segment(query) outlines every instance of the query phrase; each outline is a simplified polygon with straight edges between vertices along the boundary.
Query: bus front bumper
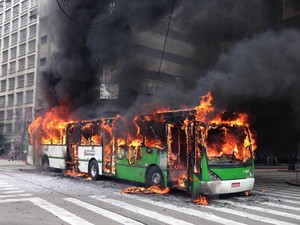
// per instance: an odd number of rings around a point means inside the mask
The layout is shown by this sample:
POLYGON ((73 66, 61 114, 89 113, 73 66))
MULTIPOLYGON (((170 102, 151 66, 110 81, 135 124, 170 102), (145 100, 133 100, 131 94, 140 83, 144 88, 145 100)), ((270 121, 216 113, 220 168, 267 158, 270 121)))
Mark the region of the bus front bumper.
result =
POLYGON ((248 191, 253 189, 255 179, 253 178, 248 178, 244 179, 232 180, 219 181, 201 182, 200 187, 200 191, 201 193, 206 195, 223 194, 236 193, 248 191))

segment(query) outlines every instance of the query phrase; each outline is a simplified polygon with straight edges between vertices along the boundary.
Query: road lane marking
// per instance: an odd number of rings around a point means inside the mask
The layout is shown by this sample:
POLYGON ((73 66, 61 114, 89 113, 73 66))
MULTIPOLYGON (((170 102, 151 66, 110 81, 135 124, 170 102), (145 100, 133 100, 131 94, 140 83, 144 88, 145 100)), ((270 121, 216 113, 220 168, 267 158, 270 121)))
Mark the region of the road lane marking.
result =
POLYGON ((32 196, 32 194, 26 193, 25 194, 21 194, 11 195, 0 195, 0 198, 8 198, 23 197, 32 196))
POLYGON ((141 198, 133 195, 125 194, 115 193, 113 194, 125 196, 127 198, 129 198, 137 200, 150 204, 165 208, 172 210, 189 215, 194 216, 207 220, 215 222, 217 221, 218 223, 226 225, 230 224, 231 225, 241 225, 245 223, 240 223, 235 221, 226 219, 212 214, 208 212, 206 212, 195 210, 191 208, 189 208, 181 207, 165 203, 151 200, 149 199, 141 198))
POLYGON ((117 222, 121 224, 130 225, 143 225, 143 223, 141 223, 129 218, 113 212, 99 207, 93 205, 73 198, 64 198, 64 200, 68 201, 82 207, 100 215, 108 218, 117 222))
POLYGON ((150 217, 152 219, 164 222, 164 223, 174 225, 174 224, 187 225, 191 225, 191 223, 186 222, 182 220, 177 219, 173 217, 164 215, 153 211, 142 208, 126 203, 122 201, 117 200, 103 196, 97 196, 93 195, 95 196, 90 196, 90 197, 100 201, 106 203, 119 207, 126 210, 134 212, 146 217, 150 217))
POLYGON ((52 204, 45 200, 37 197, 35 197, 30 199, 30 201, 34 204, 47 211, 51 213, 55 216, 68 223, 72 225, 95 225, 83 219, 68 211, 53 204, 52 204))
POLYGON ((272 214, 277 216, 281 216, 298 220, 300 220, 300 216, 292 214, 279 211, 265 208, 256 206, 250 206, 243 204, 235 202, 231 202, 226 200, 220 200, 217 202, 225 203, 233 205, 237 207, 240 207, 252 210, 254 210, 266 213, 272 214))
POLYGON ((4 191, 13 190, 19 190, 19 188, 0 188, 0 191, 4 191))
POLYGON ((6 194, 14 194, 19 193, 23 193, 26 191, 20 190, 16 190, 14 191, 6 191, 1 193, 6 194))
POLYGON ((300 211, 300 208, 298 207, 294 207, 280 204, 268 202, 264 202, 260 204, 268 205, 268 206, 280 208, 290 210, 296 211, 300 211))

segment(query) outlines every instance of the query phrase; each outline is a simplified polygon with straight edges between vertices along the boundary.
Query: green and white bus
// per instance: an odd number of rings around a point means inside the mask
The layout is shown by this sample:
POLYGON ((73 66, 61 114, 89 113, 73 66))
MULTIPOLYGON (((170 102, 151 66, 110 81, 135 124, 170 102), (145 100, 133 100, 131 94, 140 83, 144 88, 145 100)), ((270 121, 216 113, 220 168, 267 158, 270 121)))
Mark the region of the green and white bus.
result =
MULTIPOLYGON (((64 133, 63 139, 58 142, 55 136, 56 143, 44 144, 41 140, 35 141, 31 138, 33 142, 30 146, 31 152, 39 152, 41 164, 45 167, 65 169, 71 169, 76 172, 87 173, 93 180, 106 176, 142 183, 147 187, 157 185, 162 188, 166 187, 180 189, 198 195, 211 195, 243 192, 252 190, 254 183, 254 162, 253 158, 254 142, 249 127, 234 122, 216 123, 207 124, 197 120, 196 110, 179 110, 169 112, 140 115, 133 118, 123 117, 117 117, 68 123, 64 132, 51 132, 55 133, 64 133)), ((48 140, 52 137, 48 133, 48 140)))

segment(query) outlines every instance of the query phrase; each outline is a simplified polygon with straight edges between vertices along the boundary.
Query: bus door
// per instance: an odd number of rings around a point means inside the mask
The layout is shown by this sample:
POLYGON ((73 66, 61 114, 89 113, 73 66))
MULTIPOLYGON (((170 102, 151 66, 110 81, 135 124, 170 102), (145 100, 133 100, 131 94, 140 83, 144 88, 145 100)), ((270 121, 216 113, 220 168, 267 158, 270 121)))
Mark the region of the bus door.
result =
POLYGON ((168 146, 168 155, 169 177, 169 181, 171 184, 171 186, 181 189, 187 189, 188 185, 189 185, 188 180, 189 175, 188 174, 188 145, 187 141, 186 128, 182 124, 176 125, 178 124, 171 124, 167 124, 168 128, 168 138, 167 142, 168 146))
POLYGON ((80 135, 81 130, 80 128, 80 124, 69 124, 67 128, 67 159, 66 166, 67 164, 67 169, 71 169, 75 171, 78 171, 78 146, 79 148, 81 133, 80 135))
POLYGON ((108 120, 107 120, 103 126, 103 133, 102 131, 103 137, 102 147, 103 151, 103 161, 102 165, 103 167, 102 169, 104 174, 109 175, 115 175, 115 160, 113 152, 113 142, 112 125, 112 121, 108 120))

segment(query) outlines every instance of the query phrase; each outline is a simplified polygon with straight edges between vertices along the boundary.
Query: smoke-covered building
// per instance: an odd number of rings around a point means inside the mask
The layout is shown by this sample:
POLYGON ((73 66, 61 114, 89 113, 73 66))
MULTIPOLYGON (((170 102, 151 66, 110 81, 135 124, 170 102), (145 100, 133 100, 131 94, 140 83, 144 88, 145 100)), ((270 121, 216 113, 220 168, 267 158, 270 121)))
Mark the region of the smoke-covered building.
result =
POLYGON ((1 23, 1 78, 0 119, 3 124, 3 133, 9 137, 18 137, 26 122, 49 108, 63 104, 68 106, 74 116, 85 118, 92 118, 120 113, 135 113, 150 110, 159 105, 169 106, 173 108, 192 107, 198 104, 200 97, 209 91, 213 92, 217 109, 222 110, 245 111, 250 114, 259 136, 259 145, 268 152, 277 152, 286 142, 295 143, 300 132, 296 125, 290 125, 289 119, 300 121, 298 114, 298 101, 289 91, 295 90, 299 80, 296 74, 297 54, 292 51, 298 48, 299 24, 299 2, 294 0, 254 0, 250 1, 236 0, 206 0, 162 1, 158 0, 133 2, 125 0, 85 1, 63 0, 26 0, 2 2, 3 8, 0 13, 1 23), (25 41, 18 39, 16 45, 3 46, 16 32, 19 38, 24 29, 28 34, 25 41), (5 74, 5 65, 8 70, 15 61, 15 66, 26 64, 23 70, 5 74), (12 26, 16 18, 19 20, 18 28, 5 33, 5 25, 12 26), (15 46, 17 54, 15 59, 8 58, 3 61, 15 46), (287 135, 277 127, 286 126, 292 135, 287 135), (31 38, 31 28, 36 26, 36 36, 31 38), (18 16, 14 18, 13 10, 20 7, 18 16), (11 9, 12 16, 6 21, 6 13, 11 9), (26 48, 25 55, 20 53, 25 43, 26 48), (28 1, 28 9, 23 12, 22 8, 28 1), (22 24, 22 18, 28 18, 26 25, 22 24), (33 43, 37 44, 36 49, 32 50, 33 43), (144 103, 155 102, 155 106, 144 103), (275 120, 279 126, 273 126, 275 120), (34 57, 34 64, 29 64, 34 57), (279 141, 273 143, 274 138, 279 141))

